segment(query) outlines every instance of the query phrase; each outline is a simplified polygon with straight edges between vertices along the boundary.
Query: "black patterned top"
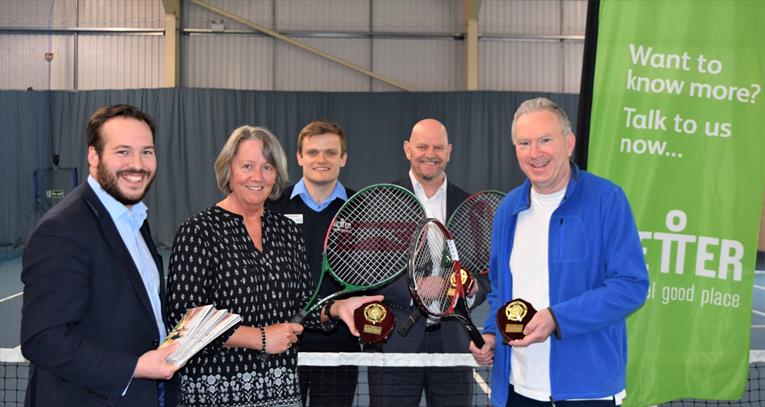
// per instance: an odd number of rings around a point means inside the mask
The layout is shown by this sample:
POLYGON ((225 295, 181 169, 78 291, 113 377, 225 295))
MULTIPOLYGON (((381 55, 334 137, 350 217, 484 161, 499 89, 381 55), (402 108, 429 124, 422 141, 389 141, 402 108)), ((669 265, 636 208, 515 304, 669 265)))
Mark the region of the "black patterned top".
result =
MULTIPOLYGON (((217 308, 240 314, 244 325, 258 327, 287 321, 305 305, 311 294, 311 279, 307 266, 302 236, 296 225, 287 218, 265 210, 262 216, 262 252, 258 251, 248 234, 242 217, 217 206, 213 206, 190 218, 180 227, 173 244, 168 277, 168 315, 170 326, 174 326, 188 309, 199 305, 212 304, 217 308)), ((192 358, 180 372, 181 384, 178 406, 300 406, 301 402, 297 373, 297 350, 294 346, 286 352, 261 361, 256 350, 223 347, 223 343, 232 335, 236 327, 225 333, 192 358)), ((305 327, 320 327, 317 311, 304 320, 305 327)))

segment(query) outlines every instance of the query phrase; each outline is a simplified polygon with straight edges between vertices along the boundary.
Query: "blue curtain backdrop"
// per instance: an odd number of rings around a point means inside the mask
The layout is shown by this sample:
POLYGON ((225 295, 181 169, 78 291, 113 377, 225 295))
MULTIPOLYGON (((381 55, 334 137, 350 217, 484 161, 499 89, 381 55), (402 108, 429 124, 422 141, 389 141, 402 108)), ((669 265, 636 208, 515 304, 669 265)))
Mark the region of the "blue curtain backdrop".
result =
POLYGON ((297 134, 304 125, 315 119, 325 119, 339 123, 348 136, 349 160, 341 175, 341 182, 356 189, 373 183, 393 181, 407 172, 409 166, 401 148, 415 122, 426 117, 433 117, 445 123, 454 148, 447 171, 449 179, 471 192, 487 189, 510 190, 523 180, 510 139, 512 116, 519 103, 530 97, 545 96, 559 103, 575 121, 578 102, 578 95, 510 92, 377 93, 270 92, 210 89, 171 88, 165 89, 30 92, 0 91, 0 166, 3 176, 0 186, 0 253, 18 252, 35 222, 33 176, 35 169, 52 167, 52 153, 60 156, 59 167, 77 167, 81 183, 88 175, 84 131, 88 117, 101 105, 123 103, 132 104, 152 115, 159 124, 155 142, 158 154, 158 176, 146 200, 155 239, 159 246, 171 246, 177 226, 189 216, 221 199, 214 177, 213 162, 231 131, 244 124, 268 127, 279 139, 288 155, 291 184, 302 175, 295 158, 297 134))

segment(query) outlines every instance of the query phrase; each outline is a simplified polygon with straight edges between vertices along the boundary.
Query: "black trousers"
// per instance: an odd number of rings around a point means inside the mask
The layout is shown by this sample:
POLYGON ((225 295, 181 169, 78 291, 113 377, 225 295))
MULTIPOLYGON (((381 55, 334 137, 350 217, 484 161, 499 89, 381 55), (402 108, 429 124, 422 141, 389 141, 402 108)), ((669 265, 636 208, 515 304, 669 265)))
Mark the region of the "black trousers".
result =
POLYGON ((559 401, 555 400, 545 401, 540 401, 525 397, 515 392, 513 386, 510 384, 508 391, 508 399, 505 407, 615 407, 615 400, 583 400, 573 401, 563 400, 559 401))
POLYGON ((315 366, 298 366, 298 372, 303 406, 320 407, 352 407, 358 379, 358 367, 354 366, 335 366, 331 367, 315 366))
MULTIPOLYGON (((472 368, 461 366, 459 367, 403 367, 399 368, 379 367, 368 367, 368 374, 370 401, 370 407, 419 407, 421 396, 424 390, 428 407, 463 407, 472 405, 472 368)), ((441 331, 427 332, 418 352, 427 353, 443 353, 442 346, 441 331)))

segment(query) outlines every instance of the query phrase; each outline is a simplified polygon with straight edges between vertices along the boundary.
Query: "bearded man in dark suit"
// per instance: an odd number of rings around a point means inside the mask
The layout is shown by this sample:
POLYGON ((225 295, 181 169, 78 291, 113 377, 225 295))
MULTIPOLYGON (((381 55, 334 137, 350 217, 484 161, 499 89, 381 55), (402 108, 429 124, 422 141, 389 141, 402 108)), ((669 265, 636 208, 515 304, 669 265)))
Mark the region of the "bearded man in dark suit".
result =
POLYGON ((141 202, 155 177, 157 165, 154 144, 155 125, 150 117, 130 105, 103 106, 92 115, 87 126, 89 177, 40 220, 24 252, 22 278, 24 289, 21 329, 21 348, 24 355, 31 363, 25 406, 151 406, 170 407, 175 405, 175 386, 171 379, 178 367, 166 362, 165 358, 176 349, 177 345, 155 350, 165 337, 164 312, 164 283, 161 260, 152 240, 146 216, 147 207, 141 202))

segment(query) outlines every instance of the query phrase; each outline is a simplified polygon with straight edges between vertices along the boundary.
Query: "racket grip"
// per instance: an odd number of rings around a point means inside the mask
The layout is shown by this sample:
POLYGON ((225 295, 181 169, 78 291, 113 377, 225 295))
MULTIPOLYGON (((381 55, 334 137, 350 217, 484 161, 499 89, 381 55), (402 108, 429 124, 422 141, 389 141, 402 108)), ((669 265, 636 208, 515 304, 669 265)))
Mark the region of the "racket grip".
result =
POLYGON ((301 310, 301 311, 293 316, 289 321, 290 323, 294 323, 301 324, 307 315, 307 313, 305 310, 301 310))
POLYGON ((402 337, 406 337, 413 326, 417 322, 421 316, 421 312, 415 308, 410 314, 409 316, 399 328, 398 331, 402 337))
POLYGON ((469 335, 472 341, 476 346, 476 347, 481 348, 484 346, 485 342, 480 332, 476 329, 469 329, 469 335))

